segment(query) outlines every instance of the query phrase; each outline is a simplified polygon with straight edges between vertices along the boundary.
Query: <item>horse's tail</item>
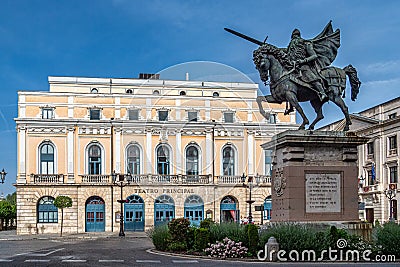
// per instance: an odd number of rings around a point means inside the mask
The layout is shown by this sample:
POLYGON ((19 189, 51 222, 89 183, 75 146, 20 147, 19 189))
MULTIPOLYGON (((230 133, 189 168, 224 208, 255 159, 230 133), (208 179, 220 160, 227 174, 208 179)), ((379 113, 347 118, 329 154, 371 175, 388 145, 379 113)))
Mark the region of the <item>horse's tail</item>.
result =
POLYGON ((355 101, 359 92, 359 89, 361 85, 361 81, 359 79, 357 75, 357 71, 350 63, 349 65, 343 68, 343 69, 349 78, 350 83, 351 87, 351 97, 352 101, 355 101))

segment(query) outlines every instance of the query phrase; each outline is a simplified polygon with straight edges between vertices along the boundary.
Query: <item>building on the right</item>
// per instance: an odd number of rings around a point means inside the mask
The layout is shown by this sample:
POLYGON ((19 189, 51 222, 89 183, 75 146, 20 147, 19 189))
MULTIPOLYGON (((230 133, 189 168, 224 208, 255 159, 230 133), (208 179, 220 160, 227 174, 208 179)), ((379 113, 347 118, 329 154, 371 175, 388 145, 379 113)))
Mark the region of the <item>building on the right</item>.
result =
MULTIPOLYGON (((353 179, 358 179, 359 193, 359 218, 364 221, 384 223, 390 220, 398 222, 398 200, 400 196, 398 192, 399 185, 398 176, 398 171, 400 163, 399 148, 400 118, 400 96, 394 99, 372 107, 358 113, 351 114, 352 124, 349 132, 352 132, 359 136, 367 137, 371 139, 364 145, 360 145, 358 149, 358 176, 353 179)), ((318 130, 335 131, 341 131, 346 123, 344 119, 322 127, 318 130)))

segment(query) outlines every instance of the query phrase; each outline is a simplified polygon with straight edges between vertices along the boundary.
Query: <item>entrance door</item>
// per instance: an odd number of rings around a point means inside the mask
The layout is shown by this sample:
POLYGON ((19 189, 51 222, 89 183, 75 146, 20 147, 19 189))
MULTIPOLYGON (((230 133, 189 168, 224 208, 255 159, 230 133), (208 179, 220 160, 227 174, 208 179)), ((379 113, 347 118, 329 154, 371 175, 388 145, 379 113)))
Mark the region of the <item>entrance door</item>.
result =
POLYGON ((157 226, 168 223, 170 221, 175 217, 175 212, 174 201, 170 196, 166 195, 161 195, 155 200, 154 209, 155 213, 154 220, 154 225, 157 226))
POLYGON ((374 209, 372 208, 367 208, 365 209, 366 213, 366 220, 370 223, 374 223, 374 209))
POLYGON ((240 212, 237 208, 237 201, 234 197, 230 196, 225 196, 221 201, 220 206, 221 216, 220 220, 222 221, 220 222, 240 222, 240 212))
POLYGON ((201 221, 204 219, 204 203, 200 196, 196 195, 191 195, 186 198, 184 205, 184 217, 190 220, 191 224, 194 226, 199 226, 201 221))
POLYGON ((124 215, 125 229, 127 231, 144 231, 144 224, 145 220, 144 215, 144 202, 142 198, 140 196, 136 195, 132 195, 127 198, 127 203, 124 204, 124 211, 125 217, 124 215))
POLYGON ((105 230, 105 206, 104 201, 102 198, 95 196, 89 198, 86 202, 86 232, 104 232, 105 230))

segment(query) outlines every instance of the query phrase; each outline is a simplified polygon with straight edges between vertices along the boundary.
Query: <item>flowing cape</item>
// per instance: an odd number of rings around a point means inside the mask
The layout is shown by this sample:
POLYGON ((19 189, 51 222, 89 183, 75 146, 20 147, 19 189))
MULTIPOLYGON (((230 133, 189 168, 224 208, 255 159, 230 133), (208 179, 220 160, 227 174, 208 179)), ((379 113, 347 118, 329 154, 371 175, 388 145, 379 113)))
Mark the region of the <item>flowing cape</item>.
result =
POLYGON ((335 59, 337 54, 337 51, 340 46, 340 30, 333 31, 332 24, 331 20, 325 27, 321 33, 314 38, 310 40, 313 44, 314 49, 318 57, 316 61, 319 69, 324 68, 330 66, 335 59))

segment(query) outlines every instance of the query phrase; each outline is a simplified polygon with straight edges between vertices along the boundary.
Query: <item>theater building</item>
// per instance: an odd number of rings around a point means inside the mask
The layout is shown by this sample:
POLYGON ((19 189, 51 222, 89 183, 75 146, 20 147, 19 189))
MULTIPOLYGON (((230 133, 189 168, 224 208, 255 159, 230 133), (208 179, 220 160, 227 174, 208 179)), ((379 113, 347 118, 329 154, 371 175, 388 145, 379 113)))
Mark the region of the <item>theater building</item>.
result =
POLYGON ((70 77, 49 77, 49 91, 18 91, 18 116, 15 120, 18 134, 18 147, 17 206, 18 234, 38 234, 59 232, 61 212, 53 205, 54 199, 61 194, 72 198, 73 206, 64 210, 64 232, 77 233, 96 231, 118 231, 122 205, 116 201, 122 199, 125 231, 141 231, 178 217, 186 217, 195 225, 206 218, 221 222, 229 221, 238 222, 249 214, 248 200, 251 188, 253 218, 256 224, 269 219, 271 207, 270 201, 271 187, 270 178, 271 156, 269 151, 263 151, 260 145, 268 141, 278 132, 296 128, 295 115, 284 116, 284 105, 271 104, 264 107, 271 114, 268 120, 259 114, 256 100, 258 85, 251 83, 238 83, 162 80, 157 75, 126 79, 70 77), (255 211, 255 206, 263 206, 265 211, 255 211))

